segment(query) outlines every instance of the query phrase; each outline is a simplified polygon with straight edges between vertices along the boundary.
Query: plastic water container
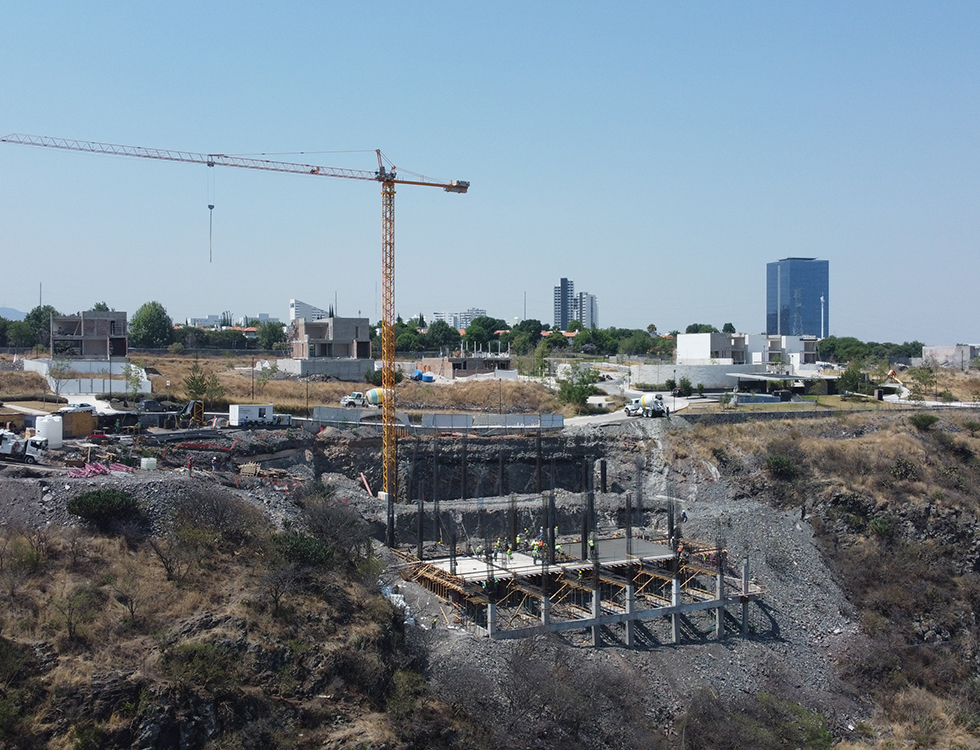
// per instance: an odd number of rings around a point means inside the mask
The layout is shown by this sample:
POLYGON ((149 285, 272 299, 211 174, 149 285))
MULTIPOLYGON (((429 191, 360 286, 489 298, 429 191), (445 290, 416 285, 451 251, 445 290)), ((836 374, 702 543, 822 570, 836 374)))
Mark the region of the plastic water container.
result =
POLYGON ((59 416, 43 416, 37 418, 36 423, 37 437, 48 439, 48 445, 49 449, 61 449, 63 445, 63 419, 59 416))
POLYGON ((141 470, 145 470, 152 471, 157 469, 157 459, 150 457, 142 457, 140 466, 141 470))

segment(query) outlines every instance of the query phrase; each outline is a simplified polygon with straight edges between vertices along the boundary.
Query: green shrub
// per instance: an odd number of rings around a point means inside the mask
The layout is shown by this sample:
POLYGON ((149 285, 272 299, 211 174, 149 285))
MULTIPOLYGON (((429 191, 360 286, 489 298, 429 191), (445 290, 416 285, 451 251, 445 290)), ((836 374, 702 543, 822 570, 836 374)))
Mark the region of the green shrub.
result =
POLYGON ((67 502, 68 513, 78 516, 104 530, 108 530, 118 525, 145 521, 145 511, 137 499, 125 491, 114 489, 101 489, 80 494, 67 502))
POLYGON ((890 472, 892 477, 897 480, 916 481, 919 477, 919 472, 918 468, 911 460, 901 457, 895 460, 890 472))
POLYGON ((868 523, 868 529, 871 533, 881 537, 891 537, 894 531, 894 522, 891 516, 877 516, 868 523))
POLYGON ((166 674, 179 690, 202 689, 212 692, 228 690, 238 680, 238 657, 228 648, 211 643, 186 643, 175 647, 164 654, 162 663, 166 674))
POLYGON ((921 431, 929 431, 940 419, 933 414, 918 413, 909 417, 909 423, 918 430, 921 431))
POLYGON ((976 432, 980 431, 980 422, 974 421, 965 421, 962 426, 969 432, 972 437, 976 432))
POLYGON ((766 466, 768 471, 773 478, 781 480, 791 480, 796 474, 796 469, 794 463, 790 458, 780 455, 771 454, 767 457, 766 466))
POLYGON ((108 735, 104 730, 93 726, 84 726, 86 727, 75 726, 72 732, 72 750, 101 750, 105 745, 108 735))
POLYGON ((751 747, 755 750, 775 750, 785 748, 807 748, 811 750, 829 750, 833 743, 833 736, 823 715, 806 709, 789 699, 762 693, 754 696, 742 695, 728 702, 723 701, 707 689, 694 696, 683 722, 687 750, 713 750, 751 747))
POLYGON ((274 547, 284 559, 288 562, 307 567, 327 567, 332 563, 334 556, 334 548, 325 542, 308 535, 293 533, 276 534, 272 539, 274 547))

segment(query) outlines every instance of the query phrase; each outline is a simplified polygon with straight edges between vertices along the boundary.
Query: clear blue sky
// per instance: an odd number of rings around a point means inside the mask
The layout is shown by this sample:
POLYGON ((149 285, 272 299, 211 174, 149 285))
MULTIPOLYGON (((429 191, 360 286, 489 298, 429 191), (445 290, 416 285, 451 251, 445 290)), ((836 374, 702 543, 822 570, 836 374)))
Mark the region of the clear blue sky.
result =
MULTIPOLYGON (((765 263, 788 256, 813 256, 831 261, 830 333, 866 339, 942 343, 979 342, 980 147, 980 3, 890 2, 512 3, 7 3, 0 24, 0 134, 25 133, 209 153, 305 153, 280 159, 373 170, 378 147, 398 166, 441 179, 471 180, 469 195, 404 185, 396 198, 396 308, 402 316, 480 306, 501 319, 526 315, 551 323, 553 287, 563 275, 598 297, 600 326, 679 328, 697 321, 756 333, 765 329, 765 263)), ((213 313, 286 315, 290 297, 324 306, 338 300, 340 313, 380 317, 381 198, 378 184, 230 169, 206 167, 0 144, 0 305, 27 311, 36 304, 41 281, 45 302, 70 313, 102 300, 131 314, 146 300, 159 300, 176 320, 213 313), (214 201, 214 262, 208 263, 208 200, 214 201)))

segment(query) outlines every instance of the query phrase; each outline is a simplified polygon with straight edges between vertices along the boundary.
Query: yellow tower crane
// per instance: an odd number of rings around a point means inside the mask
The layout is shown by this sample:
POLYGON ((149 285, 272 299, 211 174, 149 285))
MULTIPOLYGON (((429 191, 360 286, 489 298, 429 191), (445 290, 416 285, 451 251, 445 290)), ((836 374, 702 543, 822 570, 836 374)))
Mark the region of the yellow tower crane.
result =
MULTIPOLYGON (((209 167, 224 166, 318 176, 377 181, 382 185, 382 380, 383 455, 382 460, 383 488, 389 500, 389 521, 392 515, 391 505, 396 499, 397 470, 396 461, 397 440, 395 411, 394 338, 394 197, 396 184, 442 187, 447 192, 466 193, 470 183, 465 181, 444 182, 420 176, 413 180, 399 179, 394 168, 388 170, 383 165, 381 151, 377 150, 378 170, 374 172, 267 160, 217 154, 205 154, 119 145, 31 135, 13 134, 0 138, 0 142, 77 151, 203 164, 209 167)), ((393 532, 389 522, 389 544, 393 532)))

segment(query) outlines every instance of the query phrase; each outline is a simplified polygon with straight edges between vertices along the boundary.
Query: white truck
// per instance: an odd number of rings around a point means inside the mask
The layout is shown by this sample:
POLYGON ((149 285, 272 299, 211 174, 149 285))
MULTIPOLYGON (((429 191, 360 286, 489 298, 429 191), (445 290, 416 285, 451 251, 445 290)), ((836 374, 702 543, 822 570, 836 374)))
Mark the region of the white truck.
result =
POLYGON ((368 398, 361 392, 352 392, 349 395, 342 397, 340 402, 342 407, 355 408, 355 407, 362 408, 368 406, 368 398))
POLYGON ((4 430, 0 432, 0 458, 32 464, 39 463, 47 459, 48 451, 48 442, 47 438, 32 437, 28 438, 23 438, 12 432, 4 430))

